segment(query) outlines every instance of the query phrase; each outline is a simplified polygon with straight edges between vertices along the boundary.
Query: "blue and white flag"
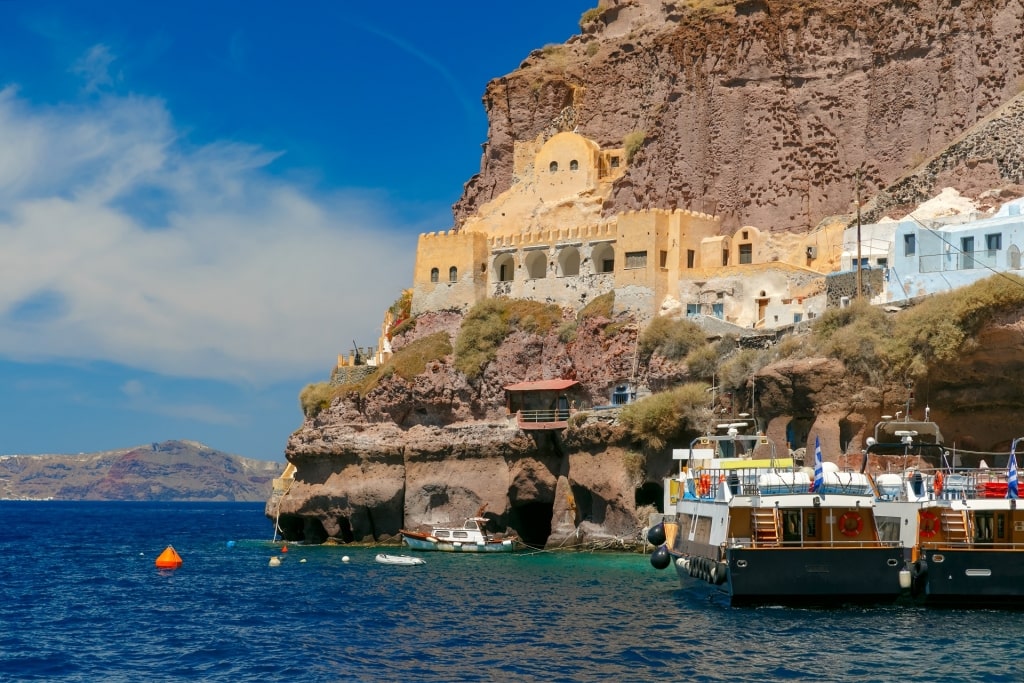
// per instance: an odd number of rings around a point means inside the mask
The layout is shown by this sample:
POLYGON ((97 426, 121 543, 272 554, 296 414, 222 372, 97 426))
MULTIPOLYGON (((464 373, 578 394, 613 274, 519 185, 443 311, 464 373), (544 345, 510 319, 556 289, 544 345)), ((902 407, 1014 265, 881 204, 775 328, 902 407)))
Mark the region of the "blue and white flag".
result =
POLYGON ((1018 483, 1018 475, 1015 450, 1016 442, 1014 442, 1014 446, 1011 450, 1010 458, 1008 463, 1007 478, 1007 491, 1006 498, 1015 499, 1019 498, 1018 483))
POLYGON ((814 478, 811 489, 812 492, 817 492, 823 487, 823 467, 822 454, 820 446, 820 441, 818 436, 815 437, 815 447, 814 456, 815 460, 814 471, 814 478))

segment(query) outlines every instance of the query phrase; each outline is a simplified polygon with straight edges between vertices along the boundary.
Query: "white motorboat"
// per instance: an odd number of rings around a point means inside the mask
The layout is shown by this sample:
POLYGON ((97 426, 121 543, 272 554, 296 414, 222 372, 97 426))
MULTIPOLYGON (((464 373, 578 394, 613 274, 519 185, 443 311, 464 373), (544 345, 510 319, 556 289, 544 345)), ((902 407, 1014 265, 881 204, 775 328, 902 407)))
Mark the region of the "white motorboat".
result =
POLYGON ((403 555, 396 555, 381 553, 376 555, 375 559, 377 563, 393 565, 408 566, 422 565, 426 562, 419 558, 403 555))

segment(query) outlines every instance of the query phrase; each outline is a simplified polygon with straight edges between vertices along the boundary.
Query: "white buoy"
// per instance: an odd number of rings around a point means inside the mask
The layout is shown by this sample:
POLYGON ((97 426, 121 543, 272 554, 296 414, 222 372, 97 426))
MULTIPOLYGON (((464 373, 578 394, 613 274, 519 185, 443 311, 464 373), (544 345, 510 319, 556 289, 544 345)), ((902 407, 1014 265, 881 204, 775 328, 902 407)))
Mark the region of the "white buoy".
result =
POLYGON ((304 558, 300 560, 300 563, 305 563, 307 561, 306 558, 304 558))
POLYGON ((278 556, 274 556, 270 558, 269 562, 269 566, 275 567, 281 565, 281 560, 278 556))
POLYGON ((342 557, 342 562, 349 562, 350 560, 349 555, 348 557, 347 555, 342 557))

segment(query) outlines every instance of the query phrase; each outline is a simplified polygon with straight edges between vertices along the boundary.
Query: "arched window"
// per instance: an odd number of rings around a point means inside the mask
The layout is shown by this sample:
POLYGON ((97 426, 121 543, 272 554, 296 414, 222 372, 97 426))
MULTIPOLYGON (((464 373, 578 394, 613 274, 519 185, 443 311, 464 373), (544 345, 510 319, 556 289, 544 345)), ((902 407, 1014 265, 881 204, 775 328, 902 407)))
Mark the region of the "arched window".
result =
POLYGON ((457 268, 453 265, 449 270, 449 282, 456 282, 458 278, 457 272, 457 268))
POLYGON ((558 165, 557 161, 551 161, 549 165, 549 171, 553 173, 557 171, 558 169, 558 165))
POLYGON ((529 252, 525 259, 525 264, 527 271, 527 277, 531 279, 541 279, 546 277, 547 271, 547 259, 546 252, 539 250, 529 252))
POLYGON ((560 250, 558 257, 558 274, 563 277, 570 276, 579 276, 580 258, 579 250, 575 247, 568 246, 560 250))
POLYGON ((578 161, 574 159, 570 161, 570 171, 577 171, 579 166, 578 161))
POLYGON ((601 243, 593 246, 591 253, 591 258, 595 274, 608 273, 614 272, 614 249, 609 243, 601 243))
POLYGON ((514 257, 508 253, 497 256, 494 262, 493 271, 498 282, 509 282, 514 280, 515 262, 514 257))
POLYGON ((439 280, 439 269, 435 267, 431 269, 430 278, 431 283, 437 283, 439 280))

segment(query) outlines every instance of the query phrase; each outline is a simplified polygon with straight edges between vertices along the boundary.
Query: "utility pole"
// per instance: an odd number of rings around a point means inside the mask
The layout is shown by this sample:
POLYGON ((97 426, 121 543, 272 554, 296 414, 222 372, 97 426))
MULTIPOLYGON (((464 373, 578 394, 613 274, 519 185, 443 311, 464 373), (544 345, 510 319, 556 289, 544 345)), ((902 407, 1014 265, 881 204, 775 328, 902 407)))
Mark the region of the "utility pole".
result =
POLYGON ((858 168, 856 175, 856 198, 857 232, 856 281, 856 298, 860 299, 863 290, 862 285, 862 264, 861 241, 861 169, 858 168))

